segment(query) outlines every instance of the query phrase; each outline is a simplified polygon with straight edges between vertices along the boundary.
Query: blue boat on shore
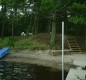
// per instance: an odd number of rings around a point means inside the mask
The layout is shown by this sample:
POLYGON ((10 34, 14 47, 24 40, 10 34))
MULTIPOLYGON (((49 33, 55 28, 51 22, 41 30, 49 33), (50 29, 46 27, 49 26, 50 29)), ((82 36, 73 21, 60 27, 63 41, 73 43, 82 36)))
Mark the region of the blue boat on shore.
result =
POLYGON ((0 49, 0 58, 4 57, 8 52, 10 50, 9 47, 4 48, 0 49))

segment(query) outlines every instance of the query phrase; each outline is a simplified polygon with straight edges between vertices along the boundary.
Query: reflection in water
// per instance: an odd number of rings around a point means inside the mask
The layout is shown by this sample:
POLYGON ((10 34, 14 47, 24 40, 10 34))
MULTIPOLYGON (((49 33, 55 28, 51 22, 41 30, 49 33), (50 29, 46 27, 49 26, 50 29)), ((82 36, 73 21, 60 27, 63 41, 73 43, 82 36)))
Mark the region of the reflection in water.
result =
POLYGON ((21 63, 9 62, 1 61, 0 64, 0 80, 61 80, 61 71, 50 71, 49 68, 40 66, 33 65, 29 64, 21 63))

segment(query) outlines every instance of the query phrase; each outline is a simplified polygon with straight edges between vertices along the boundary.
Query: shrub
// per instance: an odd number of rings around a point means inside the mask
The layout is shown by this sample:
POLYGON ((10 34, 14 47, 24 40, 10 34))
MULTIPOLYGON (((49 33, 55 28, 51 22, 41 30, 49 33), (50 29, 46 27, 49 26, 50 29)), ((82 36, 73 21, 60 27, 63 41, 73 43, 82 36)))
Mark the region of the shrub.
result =
POLYGON ((0 48, 7 47, 12 47, 13 45, 13 40, 10 39, 12 38, 2 38, 4 39, 0 39, 0 48))

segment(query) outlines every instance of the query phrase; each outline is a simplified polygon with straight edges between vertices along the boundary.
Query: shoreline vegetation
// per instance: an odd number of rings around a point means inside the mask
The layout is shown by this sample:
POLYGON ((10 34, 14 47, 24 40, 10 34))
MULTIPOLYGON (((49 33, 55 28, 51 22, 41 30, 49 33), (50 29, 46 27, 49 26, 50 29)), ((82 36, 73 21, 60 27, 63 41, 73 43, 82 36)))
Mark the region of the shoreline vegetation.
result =
MULTIPOLYGON (((1 59, 2 60, 7 61, 20 62, 34 64, 47 67, 51 67, 53 69, 60 69, 61 71, 62 66, 61 68, 62 62, 61 64, 62 60, 61 51, 60 52, 57 50, 61 50, 61 35, 57 35, 56 38, 56 44, 54 46, 50 46, 49 42, 50 38, 50 34, 48 33, 43 33, 39 34, 30 36, 23 37, 19 36, 21 37, 18 36, 14 37, 14 39, 10 37, 5 37, 7 38, 0 39, 0 48, 6 47, 10 47, 11 49, 8 55, 1 59)), ((64 69, 68 71, 72 63, 75 58, 75 55, 71 55, 69 51, 68 53, 66 52, 64 56, 64 69)), ((65 38, 65 49, 69 50, 69 48, 67 43, 66 36, 65 38)), ((76 55, 79 56, 79 55, 80 54, 76 55)))
MULTIPOLYGON (((58 50, 56 49, 61 49, 61 35, 57 35, 56 38, 56 44, 52 46, 50 44, 50 34, 48 33, 42 33, 38 34, 30 36, 22 37, 24 36, 16 36, 12 38, 13 37, 6 37, 1 39, 0 37, 0 48, 7 47, 9 46, 11 49, 23 49, 36 50, 44 50, 53 49, 58 50)), ((68 48, 68 45, 66 44, 65 48, 69 49, 68 48)))

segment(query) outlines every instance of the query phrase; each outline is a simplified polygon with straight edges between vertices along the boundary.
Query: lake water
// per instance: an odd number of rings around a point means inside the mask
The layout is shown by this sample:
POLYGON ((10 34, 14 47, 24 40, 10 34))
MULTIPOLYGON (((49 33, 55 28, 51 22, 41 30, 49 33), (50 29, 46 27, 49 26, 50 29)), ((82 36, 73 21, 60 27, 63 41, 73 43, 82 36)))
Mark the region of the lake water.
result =
MULTIPOLYGON (((23 63, 9 62, 4 61, 0 61, 0 80, 62 80, 61 74, 62 74, 60 70, 56 71, 58 70, 51 70, 50 68, 41 66, 34 65, 23 63)), ((65 74, 65 78, 67 74, 67 73, 66 71, 65 74)))

